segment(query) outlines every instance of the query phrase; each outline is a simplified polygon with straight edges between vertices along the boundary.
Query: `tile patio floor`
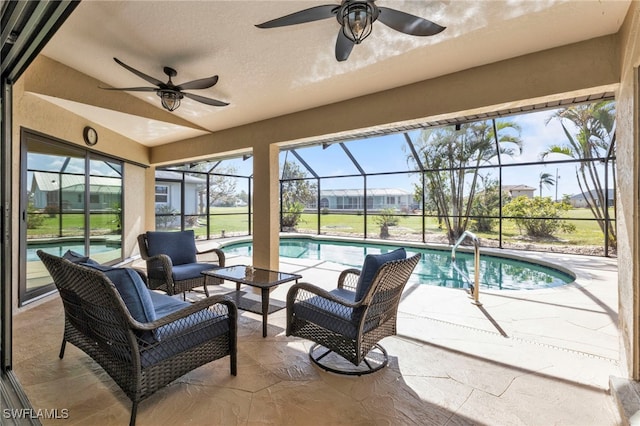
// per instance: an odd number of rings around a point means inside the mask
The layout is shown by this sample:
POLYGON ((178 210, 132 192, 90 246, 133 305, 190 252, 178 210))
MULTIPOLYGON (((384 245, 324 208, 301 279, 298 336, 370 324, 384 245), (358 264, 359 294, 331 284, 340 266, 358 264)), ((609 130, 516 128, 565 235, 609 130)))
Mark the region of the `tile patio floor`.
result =
MULTIPOLYGON (((472 305, 465 291, 420 285, 407 287, 399 311, 398 335, 382 341, 390 356, 390 366, 375 374, 361 377, 343 377, 321 371, 311 364, 306 354, 310 342, 284 336, 285 310, 269 316, 268 338, 262 338, 260 317, 240 310, 238 376, 230 376, 228 358, 195 369, 140 404, 137 425, 501 425, 549 425, 604 426, 620 424, 620 418, 609 389, 609 376, 620 376, 617 319, 617 268, 615 259, 549 254, 528 253, 532 257, 557 262, 575 271, 578 276, 575 284, 547 290, 481 293, 482 308, 472 305)), ((131 403, 113 382, 94 362, 70 344, 63 360, 57 359, 63 324, 63 309, 56 294, 14 315, 14 369, 35 409, 69 409, 68 420, 43 420, 43 424, 88 425, 128 425, 131 403)), ((332 288, 342 267, 326 262, 287 259, 280 265, 283 271, 301 273, 303 280, 332 288)), ((272 298, 284 300, 287 284, 274 290, 272 298)), ((229 258, 227 264, 247 264, 248 258, 229 258)))

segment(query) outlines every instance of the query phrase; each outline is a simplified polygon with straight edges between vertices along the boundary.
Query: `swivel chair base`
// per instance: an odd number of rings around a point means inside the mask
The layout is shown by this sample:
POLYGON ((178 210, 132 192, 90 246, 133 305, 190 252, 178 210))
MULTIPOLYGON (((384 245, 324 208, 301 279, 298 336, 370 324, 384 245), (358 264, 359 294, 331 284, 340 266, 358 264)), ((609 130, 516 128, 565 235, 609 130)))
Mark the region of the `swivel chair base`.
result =
POLYGON ((322 369, 336 374, 361 376, 373 373, 385 367, 388 363, 388 356, 386 351, 381 345, 376 344, 366 356, 364 360, 357 366, 331 350, 321 345, 316 343, 309 349, 309 356, 312 362, 322 369))

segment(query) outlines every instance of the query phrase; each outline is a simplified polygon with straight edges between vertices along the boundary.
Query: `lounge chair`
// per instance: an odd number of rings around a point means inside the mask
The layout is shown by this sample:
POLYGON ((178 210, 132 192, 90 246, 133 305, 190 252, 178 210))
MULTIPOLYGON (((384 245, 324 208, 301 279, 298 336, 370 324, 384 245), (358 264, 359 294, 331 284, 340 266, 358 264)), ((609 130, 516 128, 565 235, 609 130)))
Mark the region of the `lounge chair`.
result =
POLYGON ((395 335, 397 311, 403 289, 420 258, 420 253, 407 259, 404 248, 380 255, 366 255, 362 270, 348 269, 340 274, 336 289, 328 291, 309 283, 294 284, 287 293, 287 322, 286 335, 300 337, 315 342, 308 353, 314 363, 325 370, 340 374, 361 375, 376 372, 388 364, 388 353, 378 342, 385 337, 395 335))
POLYGON ((184 293, 198 287, 203 287, 205 295, 209 296, 207 284, 221 284, 223 281, 202 275, 201 272, 225 266, 225 256, 223 251, 217 248, 201 251, 197 249, 193 230, 176 232, 151 231, 138 235, 138 243, 141 256, 147 263, 147 274, 150 288, 164 291, 170 295, 183 293, 183 298, 185 297, 184 293))

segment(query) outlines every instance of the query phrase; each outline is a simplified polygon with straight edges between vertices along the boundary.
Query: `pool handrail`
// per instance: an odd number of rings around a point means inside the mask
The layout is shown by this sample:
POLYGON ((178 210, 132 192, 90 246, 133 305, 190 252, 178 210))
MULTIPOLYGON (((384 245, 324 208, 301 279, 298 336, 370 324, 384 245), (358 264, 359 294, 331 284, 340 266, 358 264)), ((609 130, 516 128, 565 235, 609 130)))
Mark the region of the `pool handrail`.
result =
POLYGON ((457 247, 464 241, 467 237, 470 238, 474 246, 474 281, 472 289, 473 304, 480 306, 483 304, 479 300, 479 285, 480 263, 479 238, 473 233, 469 231, 465 231, 458 239, 451 249, 451 257, 454 267, 460 272, 455 263, 455 256, 457 247))

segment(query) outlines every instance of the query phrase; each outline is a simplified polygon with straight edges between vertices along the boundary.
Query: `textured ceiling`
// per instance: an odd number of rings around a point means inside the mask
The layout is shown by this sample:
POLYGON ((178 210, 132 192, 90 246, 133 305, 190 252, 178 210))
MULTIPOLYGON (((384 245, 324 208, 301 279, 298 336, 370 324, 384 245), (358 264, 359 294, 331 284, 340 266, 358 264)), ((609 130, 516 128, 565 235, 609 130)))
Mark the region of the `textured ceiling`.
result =
MULTIPOLYGON (((43 50, 44 55, 114 87, 148 86, 146 82, 115 63, 113 57, 164 82, 163 66, 171 66, 178 71, 175 84, 218 74, 220 79, 214 87, 193 93, 229 102, 229 106, 221 108, 205 105, 186 99, 174 114, 194 124, 194 129, 136 117, 51 97, 45 99, 149 146, 201 135, 203 128, 212 132, 384 90, 525 54, 618 32, 630 1, 520 1, 408 1, 378 0, 376 4, 422 16, 448 28, 433 37, 412 37, 392 30, 379 22, 375 23, 372 35, 354 48, 347 62, 336 62, 333 49, 339 27, 335 18, 277 29, 258 29, 254 25, 299 10, 332 2, 321 1, 83 1, 43 50)), ((131 93, 161 109, 158 97, 152 93, 131 93)))

